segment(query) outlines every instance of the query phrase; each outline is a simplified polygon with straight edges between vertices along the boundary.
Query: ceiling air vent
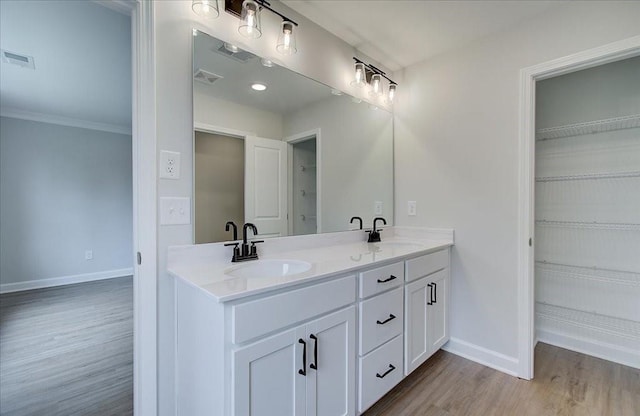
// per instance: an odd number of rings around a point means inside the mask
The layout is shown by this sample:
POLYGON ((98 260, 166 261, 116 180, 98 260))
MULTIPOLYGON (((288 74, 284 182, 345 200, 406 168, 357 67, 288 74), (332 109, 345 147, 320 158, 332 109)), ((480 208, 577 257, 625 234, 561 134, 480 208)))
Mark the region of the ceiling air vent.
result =
POLYGON ((11 64, 17 65, 22 67, 31 69, 35 69, 34 62, 34 58, 31 56, 23 55, 5 50, 1 50, 2 57, 2 61, 11 64))
POLYGON ((219 53, 237 61, 242 62, 246 62, 252 58, 256 56, 251 53, 238 48, 232 45, 228 44, 223 44, 216 49, 213 49, 213 51, 219 53))
POLYGON ((223 78, 223 77, 212 73, 198 68, 194 74, 194 79, 198 81, 202 82, 206 84, 211 85, 216 81, 223 78))

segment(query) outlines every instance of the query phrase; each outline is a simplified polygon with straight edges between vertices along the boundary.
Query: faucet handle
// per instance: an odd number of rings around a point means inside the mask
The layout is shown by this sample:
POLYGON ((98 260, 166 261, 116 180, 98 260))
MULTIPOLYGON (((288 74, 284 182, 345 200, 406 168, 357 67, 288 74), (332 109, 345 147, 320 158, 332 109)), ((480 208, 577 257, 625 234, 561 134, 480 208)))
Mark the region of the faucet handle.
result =
POLYGON ((256 244, 265 242, 263 241, 265 240, 253 240, 255 241, 251 241, 250 255, 251 254, 257 254, 256 245, 256 244))
POLYGON ((238 247, 239 243, 240 242, 231 242, 229 243, 225 243, 224 246, 233 246, 238 247))

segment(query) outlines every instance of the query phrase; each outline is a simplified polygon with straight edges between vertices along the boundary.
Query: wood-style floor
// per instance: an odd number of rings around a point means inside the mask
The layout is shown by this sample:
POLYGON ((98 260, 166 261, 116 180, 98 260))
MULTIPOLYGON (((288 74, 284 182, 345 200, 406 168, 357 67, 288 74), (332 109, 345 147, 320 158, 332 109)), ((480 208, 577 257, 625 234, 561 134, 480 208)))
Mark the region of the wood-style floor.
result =
POLYGON ((0 295, 0 414, 4 416, 33 415, 59 416, 84 415, 132 415, 133 409, 133 292, 131 276, 100 281, 0 295))
POLYGON ((366 412, 364 416, 449 416, 456 415, 555 416, 559 415, 612 416, 640 416, 640 370, 635 369, 546 344, 539 343, 535 351, 535 378, 531 381, 521 380, 443 351, 438 352, 375 405, 366 412))

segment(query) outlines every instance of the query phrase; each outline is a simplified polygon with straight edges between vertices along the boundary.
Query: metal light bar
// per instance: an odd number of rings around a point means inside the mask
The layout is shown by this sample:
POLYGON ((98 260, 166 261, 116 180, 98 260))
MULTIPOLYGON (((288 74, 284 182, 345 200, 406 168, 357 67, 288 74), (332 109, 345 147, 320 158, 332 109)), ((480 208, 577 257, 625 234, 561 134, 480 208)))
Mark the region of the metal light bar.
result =
POLYGON ((282 19, 287 21, 295 25, 296 27, 299 24, 289 18, 270 7, 270 3, 264 0, 253 0, 257 3, 262 7, 268 10, 282 18, 282 19))
POLYGON ((381 75, 384 78, 392 84, 398 85, 397 83, 386 76, 385 72, 374 66, 366 63, 363 61, 355 57, 353 57, 354 61, 355 61, 364 65, 366 69, 368 69, 374 73, 381 75))

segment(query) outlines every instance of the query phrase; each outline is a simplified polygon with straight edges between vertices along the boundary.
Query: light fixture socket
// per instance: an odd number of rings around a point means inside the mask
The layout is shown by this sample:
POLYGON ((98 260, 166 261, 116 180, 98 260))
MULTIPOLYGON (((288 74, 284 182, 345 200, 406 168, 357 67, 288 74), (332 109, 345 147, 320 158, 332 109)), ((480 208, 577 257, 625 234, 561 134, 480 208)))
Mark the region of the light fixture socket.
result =
POLYGON ((361 62, 356 62, 354 66, 354 70, 355 72, 353 81, 351 81, 351 85, 353 85, 361 88, 365 86, 367 81, 366 78, 366 71, 365 64, 361 62))
POLYGON ((219 9, 217 0, 192 0, 192 10, 198 15, 204 18, 209 19, 216 19, 219 15, 219 9))
POLYGON ((246 37, 253 38, 258 38, 262 36, 261 27, 261 19, 260 14, 261 8, 259 4, 252 0, 244 0, 242 8, 241 18, 238 29, 239 33, 246 37))
POLYGON ((287 55, 291 55, 297 53, 297 49, 295 33, 295 26, 293 22, 287 20, 283 20, 278 38, 276 49, 280 54, 287 55))

